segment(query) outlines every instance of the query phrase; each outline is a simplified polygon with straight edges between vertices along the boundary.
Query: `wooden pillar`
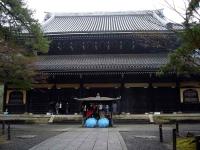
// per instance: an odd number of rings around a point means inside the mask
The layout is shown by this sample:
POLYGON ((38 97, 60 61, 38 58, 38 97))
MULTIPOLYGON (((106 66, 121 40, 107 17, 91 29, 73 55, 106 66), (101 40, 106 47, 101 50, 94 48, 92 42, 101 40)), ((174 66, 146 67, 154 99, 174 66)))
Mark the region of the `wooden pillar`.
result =
POLYGON ((121 74, 121 82, 120 91, 121 99, 119 103, 120 103, 119 106, 119 111, 120 113, 124 111, 125 110, 124 106, 125 107, 124 103, 125 105, 124 92, 124 74, 121 74))
MULTIPOLYGON (((121 85, 116 89, 116 93, 114 97, 121 97, 121 86, 123 85, 121 85)), ((117 115, 120 111, 121 104, 120 106, 121 99, 116 101, 117 105, 117 115)))
POLYGON ((3 110, 1 111, 5 112, 6 108, 6 103, 7 89, 7 85, 8 84, 4 83, 4 88, 3 101, 3 110))
POLYGON ((26 112, 24 113, 28 113, 28 104, 27 95, 27 91, 25 90, 22 91, 23 95, 23 103, 25 107, 24 111, 26 112))
POLYGON ((26 109, 27 113, 30 113, 30 90, 27 91, 26 99, 27 97, 26 102, 26 106, 27 108, 26 109))
POLYGON ((153 78, 152 80, 152 75, 151 73, 149 77, 150 78, 149 82, 150 80, 148 89, 149 91, 149 100, 150 112, 154 112, 155 110, 155 104, 153 95, 154 93, 152 83, 153 78))
POLYGON ((176 85, 175 89, 177 90, 177 96, 176 101, 177 99, 176 104, 176 110, 178 111, 182 111, 181 106, 180 92, 180 81, 178 75, 176 75, 176 85))
POLYGON ((83 76, 84 75, 80 74, 80 85, 79 94, 79 98, 83 97, 83 89, 84 91, 83 84, 83 76))

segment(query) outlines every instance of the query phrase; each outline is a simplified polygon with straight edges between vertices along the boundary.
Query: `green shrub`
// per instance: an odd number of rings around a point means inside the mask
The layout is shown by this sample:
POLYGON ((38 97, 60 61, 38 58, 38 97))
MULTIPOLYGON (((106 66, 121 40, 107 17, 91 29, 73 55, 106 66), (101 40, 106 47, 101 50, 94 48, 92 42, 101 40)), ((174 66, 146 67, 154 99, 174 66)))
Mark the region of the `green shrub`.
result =
POLYGON ((195 140, 194 137, 181 137, 177 138, 177 150, 196 150, 195 140))

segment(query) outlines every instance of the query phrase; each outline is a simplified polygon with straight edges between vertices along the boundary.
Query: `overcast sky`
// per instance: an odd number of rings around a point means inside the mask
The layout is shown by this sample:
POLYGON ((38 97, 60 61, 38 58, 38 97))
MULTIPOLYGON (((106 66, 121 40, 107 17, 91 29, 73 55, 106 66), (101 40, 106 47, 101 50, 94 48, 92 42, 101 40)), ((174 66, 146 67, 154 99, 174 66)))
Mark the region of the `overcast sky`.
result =
MULTIPOLYGON (((164 15, 171 20, 175 22, 181 22, 182 20, 180 16, 176 13, 167 7, 165 2, 163 1, 165 0, 25 0, 27 3, 28 7, 35 11, 35 18, 42 22, 43 18, 44 18, 45 12, 97 12, 101 11, 108 12, 113 11, 111 12, 122 11, 128 11, 145 10, 164 9, 164 15)), ((184 8, 184 5, 183 0, 175 0, 174 1, 176 8, 180 10, 184 8)), ((173 0, 167 0, 168 2, 172 2, 173 0)))

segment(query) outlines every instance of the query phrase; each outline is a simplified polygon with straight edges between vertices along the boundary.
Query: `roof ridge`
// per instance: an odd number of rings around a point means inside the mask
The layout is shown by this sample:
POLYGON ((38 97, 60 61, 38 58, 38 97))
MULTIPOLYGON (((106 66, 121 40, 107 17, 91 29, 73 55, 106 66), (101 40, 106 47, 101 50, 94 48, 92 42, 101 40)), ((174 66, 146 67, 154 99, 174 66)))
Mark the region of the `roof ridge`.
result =
POLYGON ((68 55, 39 55, 39 57, 90 57, 99 56, 97 57, 103 56, 107 57, 110 56, 114 57, 118 56, 116 57, 125 56, 152 56, 165 55, 169 55, 166 53, 132 53, 130 54, 91 54, 87 55, 89 54, 75 55, 76 54, 68 55))
POLYGON ((104 11, 90 12, 79 12, 75 13, 77 12, 72 13, 62 12, 47 12, 48 14, 49 16, 49 14, 54 16, 55 17, 60 16, 58 17, 67 16, 104 16, 109 15, 107 16, 112 15, 130 15, 145 14, 156 12, 162 11, 162 9, 158 9, 154 10, 145 10, 129 11, 117 11, 109 12, 104 11))
POLYGON ((42 26, 44 33, 58 33, 56 32, 63 33, 74 33, 78 32, 78 33, 82 32, 86 33, 87 32, 115 32, 115 31, 119 32, 124 31, 124 32, 133 31, 166 31, 166 25, 169 21, 166 21, 164 16, 163 13, 163 9, 159 9, 155 10, 150 10, 130 11, 108 12, 102 12, 80 13, 53 13, 47 12, 47 14, 45 18, 45 22, 43 22, 42 26))

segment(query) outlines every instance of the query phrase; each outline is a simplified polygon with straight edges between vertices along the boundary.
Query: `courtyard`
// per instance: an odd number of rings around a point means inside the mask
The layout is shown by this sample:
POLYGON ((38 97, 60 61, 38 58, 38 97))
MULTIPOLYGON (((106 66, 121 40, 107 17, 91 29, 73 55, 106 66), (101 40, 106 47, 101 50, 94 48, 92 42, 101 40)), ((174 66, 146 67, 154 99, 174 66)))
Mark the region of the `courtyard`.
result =
MULTIPOLYGON (((78 150, 127 150, 125 149, 132 150, 147 150, 168 150, 172 149, 172 129, 175 128, 174 124, 163 125, 163 143, 159 143, 159 134, 158 125, 152 124, 117 124, 111 128, 83 128, 78 124, 71 124, 66 124, 15 124, 11 125, 11 141, 6 140, 6 135, 2 136, 1 134, 1 140, 0 149, 5 150, 28 150, 26 149, 35 150, 54 150, 58 149, 73 150, 77 149, 78 150)), ((185 135, 191 133, 196 135, 200 133, 199 124, 180 124, 180 135, 185 135)))

